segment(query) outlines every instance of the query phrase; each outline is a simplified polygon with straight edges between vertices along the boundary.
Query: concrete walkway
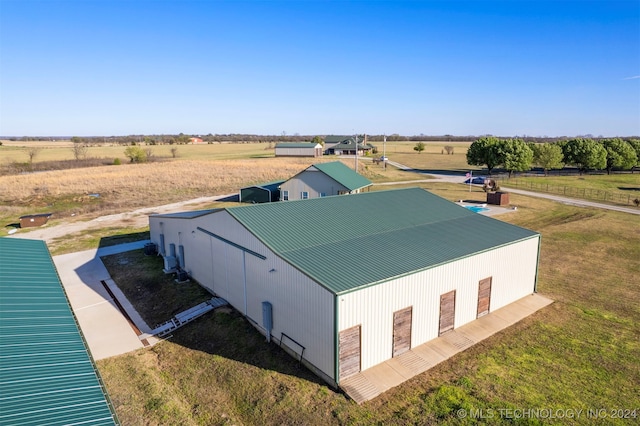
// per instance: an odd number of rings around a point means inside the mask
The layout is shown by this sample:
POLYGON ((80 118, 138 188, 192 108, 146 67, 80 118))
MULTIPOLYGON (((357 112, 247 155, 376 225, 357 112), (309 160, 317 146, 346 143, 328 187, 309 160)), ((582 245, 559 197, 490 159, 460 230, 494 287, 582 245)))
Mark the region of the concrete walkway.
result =
POLYGON ((94 359, 98 360, 129 352, 155 343, 158 339, 147 336, 151 329, 143 320, 110 277, 100 257, 142 248, 148 240, 67 254, 52 257, 72 307, 94 359), (124 315, 121 308, 127 313, 124 315))
POLYGON ((429 369, 462 351, 521 320, 548 305, 554 301, 537 294, 533 294, 462 326, 426 343, 411 349, 403 354, 342 380, 340 386, 351 398, 359 404, 372 399, 384 392, 429 369))

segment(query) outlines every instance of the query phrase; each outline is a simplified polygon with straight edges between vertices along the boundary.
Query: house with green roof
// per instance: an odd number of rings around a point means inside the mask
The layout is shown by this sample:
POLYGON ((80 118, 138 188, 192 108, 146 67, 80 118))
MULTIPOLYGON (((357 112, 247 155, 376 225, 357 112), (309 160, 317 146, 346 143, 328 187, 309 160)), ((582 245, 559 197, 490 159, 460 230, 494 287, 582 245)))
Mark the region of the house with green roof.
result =
POLYGON ((335 195, 352 194, 361 192, 371 186, 372 182, 359 174, 341 162, 336 161, 334 162, 322 163, 314 164, 292 177, 280 185, 280 201, 287 201, 323 197, 335 195))
POLYGON ((397 190, 365 192, 346 197, 330 196, 301 201, 259 204, 204 211, 194 215, 170 214, 150 216, 150 238, 156 245, 179 245, 179 251, 158 247, 161 253, 180 253, 182 265, 190 277, 214 294, 225 299, 265 336, 284 348, 331 385, 338 386, 344 380, 535 292, 540 234, 474 212, 419 188, 397 190))
POLYGON ((39 240, 6 238, 0 238, 0 425, 115 425, 119 424, 104 386, 45 243, 39 240))
POLYGON ((344 143, 355 142, 355 136, 337 135, 329 135, 324 138, 324 145, 325 153, 329 153, 329 151, 336 145, 344 143))

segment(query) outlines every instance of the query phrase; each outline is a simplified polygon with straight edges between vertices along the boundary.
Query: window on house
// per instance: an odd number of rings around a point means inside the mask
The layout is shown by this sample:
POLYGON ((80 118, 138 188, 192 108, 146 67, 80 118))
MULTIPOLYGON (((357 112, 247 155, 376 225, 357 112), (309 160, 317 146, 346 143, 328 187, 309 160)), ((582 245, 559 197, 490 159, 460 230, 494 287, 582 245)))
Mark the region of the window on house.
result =
POLYGON ((301 199, 308 199, 309 197, 309 193, 307 191, 303 191, 302 193, 301 191, 301 199))
POLYGON ((285 191, 282 191, 282 200, 284 201, 288 201, 289 199, 289 194, 287 190, 283 190, 285 191))
POLYGON ((320 195, 320 197, 326 197, 326 193, 325 192, 321 192, 320 195))

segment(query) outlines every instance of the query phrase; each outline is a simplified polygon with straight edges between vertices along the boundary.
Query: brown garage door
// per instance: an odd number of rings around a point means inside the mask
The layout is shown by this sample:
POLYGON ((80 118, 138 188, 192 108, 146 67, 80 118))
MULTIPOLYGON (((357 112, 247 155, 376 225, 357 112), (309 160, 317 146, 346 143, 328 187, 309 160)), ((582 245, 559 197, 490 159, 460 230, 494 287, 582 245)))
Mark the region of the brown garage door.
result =
POLYGON ((455 290, 441 295, 440 300, 440 314, 439 331, 439 335, 451 330, 454 328, 455 310, 455 290))
POLYGON ((397 356, 411 349, 411 338, 412 316, 412 307, 408 307, 394 313, 393 334, 393 357, 397 356))
POLYGON ((354 327, 344 330, 339 333, 339 372, 340 380, 359 372, 361 364, 361 326, 359 325, 354 327))
POLYGON ((491 289, 492 277, 484 279, 479 282, 478 304, 477 311, 477 319, 489 313, 490 303, 491 289))

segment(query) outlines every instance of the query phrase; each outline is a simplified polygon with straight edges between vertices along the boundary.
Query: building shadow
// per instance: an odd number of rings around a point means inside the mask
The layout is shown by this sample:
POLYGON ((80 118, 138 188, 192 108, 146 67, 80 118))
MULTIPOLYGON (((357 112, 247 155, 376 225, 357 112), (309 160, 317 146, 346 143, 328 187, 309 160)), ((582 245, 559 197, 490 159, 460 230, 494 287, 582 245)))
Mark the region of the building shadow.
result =
MULTIPOLYGON (((177 283, 175 273, 166 274, 162 271, 163 261, 161 256, 144 254, 144 250, 138 247, 127 253, 118 250, 118 243, 144 240, 148 240, 148 231, 104 238, 99 243, 107 257, 111 252, 119 255, 111 261, 101 258, 111 278, 121 292, 124 299, 119 301, 121 305, 131 306, 136 313, 129 313, 131 318, 139 317, 141 324, 136 324, 140 330, 147 324, 153 329, 156 325, 169 320, 177 314, 193 307, 214 296, 194 280, 184 283, 177 283), (127 275, 128 281, 119 283, 118 276, 127 275), (131 289, 128 283, 135 283, 131 289), (154 299, 159 296, 162 300, 154 299)), ((191 350, 217 356, 263 369, 297 377, 321 385, 328 385, 277 344, 275 339, 267 343, 265 336, 258 332, 244 316, 230 306, 223 306, 205 314, 175 330, 162 338, 191 350)))
POLYGON ((150 236, 150 231, 143 231, 139 232, 102 237, 99 242, 98 248, 103 248, 127 243, 140 241, 145 240, 149 240, 150 236))

